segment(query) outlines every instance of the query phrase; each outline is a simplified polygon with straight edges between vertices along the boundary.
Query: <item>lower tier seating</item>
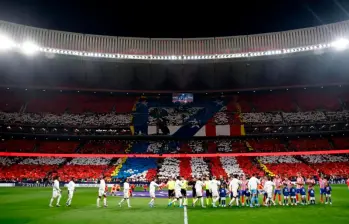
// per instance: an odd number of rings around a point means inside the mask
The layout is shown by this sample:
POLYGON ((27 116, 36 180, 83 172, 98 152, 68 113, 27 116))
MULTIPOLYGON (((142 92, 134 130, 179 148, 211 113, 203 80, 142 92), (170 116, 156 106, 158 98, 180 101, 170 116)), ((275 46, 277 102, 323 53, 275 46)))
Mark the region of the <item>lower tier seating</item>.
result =
POLYGON ((322 174, 344 177, 349 173, 349 159, 348 155, 308 155, 306 156, 280 156, 254 157, 231 157, 211 158, 207 159, 203 158, 166 158, 162 161, 154 158, 122 158, 118 159, 102 158, 75 158, 71 159, 67 158, 45 157, 0 157, 0 180, 37 180, 49 177, 51 173, 57 173, 63 181, 68 181, 71 177, 85 181, 96 181, 102 174, 112 178, 123 179, 128 177, 136 181, 148 181, 157 176, 161 179, 166 179, 180 175, 190 179, 194 177, 209 175, 220 176, 227 176, 233 174, 245 174, 249 176, 256 174, 261 176, 267 173, 291 176, 296 176, 297 172, 301 172, 303 176, 322 174))

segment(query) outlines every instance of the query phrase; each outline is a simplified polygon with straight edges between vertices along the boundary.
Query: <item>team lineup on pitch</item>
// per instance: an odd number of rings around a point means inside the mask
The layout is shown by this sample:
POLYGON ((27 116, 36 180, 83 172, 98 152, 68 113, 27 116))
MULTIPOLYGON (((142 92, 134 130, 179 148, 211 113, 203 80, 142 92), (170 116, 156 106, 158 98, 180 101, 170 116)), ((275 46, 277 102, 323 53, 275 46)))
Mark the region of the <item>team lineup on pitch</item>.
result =
MULTIPOLYGON (((130 197, 150 197, 149 207, 155 207, 155 202, 157 197, 166 197, 165 192, 160 190, 164 187, 168 187, 168 207, 179 203, 180 209, 188 205, 188 198, 192 196, 192 207, 195 207, 198 202, 203 209, 207 206, 217 207, 217 202, 220 207, 229 207, 234 205, 239 206, 260 207, 259 195, 263 195, 263 206, 277 205, 276 200, 277 198, 279 205, 290 206, 316 204, 315 191, 316 180, 311 176, 307 179, 303 178, 299 172, 295 183, 286 177, 282 178, 277 175, 273 178, 268 176, 259 179, 254 175, 248 179, 244 176, 232 175, 227 181, 223 180, 216 180, 216 177, 195 178, 191 183, 192 187, 192 191, 188 191, 188 181, 182 177, 170 178, 167 183, 158 184, 156 177, 149 185, 149 192, 139 192, 134 195, 128 178, 123 183, 122 193, 114 187, 109 194, 123 197, 118 204, 120 208, 125 201, 127 205, 131 209, 130 197), (304 186, 308 185, 308 191, 304 186), (231 200, 227 204, 227 198, 231 200)), ((326 178, 320 177, 319 181, 321 201, 323 203, 332 205, 332 188, 326 178)), ((101 177, 99 181, 98 195, 96 203, 97 207, 101 207, 101 201, 103 198, 103 206, 108 207, 107 198, 109 191, 105 181, 105 177, 101 177)), ((54 179, 53 186, 53 191, 49 206, 53 208, 53 203, 56 199, 56 206, 60 208, 61 191, 59 184, 59 176, 54 179)), ((68 198, 66 202, 66 206, 71 206, 75 189, 75 183, 73 177, 67 186, 68 192, 68 198)), ((349 178, 347 182, 349 189, 349 178)))

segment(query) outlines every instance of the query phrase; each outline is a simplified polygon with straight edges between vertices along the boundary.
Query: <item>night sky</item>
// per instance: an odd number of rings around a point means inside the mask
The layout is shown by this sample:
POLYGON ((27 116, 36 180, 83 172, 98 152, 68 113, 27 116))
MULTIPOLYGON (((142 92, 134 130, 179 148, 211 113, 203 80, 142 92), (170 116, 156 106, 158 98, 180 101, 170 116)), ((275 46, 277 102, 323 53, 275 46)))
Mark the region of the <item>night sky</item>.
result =
POLYGON ((17 23, 45 28, 76 32, 106 35, 163 38, 182 38, 241 35, 288 30, 331 23, 349 19, 349 0, 283 0, 276 1, 270 0, 219 1, 215 0, 205 1, 158 1, 157 3, 149 1, 122 1, 116 0, 112 1, 96 0, 85 1, 47 0, 0 0, 0 19, 17 23))

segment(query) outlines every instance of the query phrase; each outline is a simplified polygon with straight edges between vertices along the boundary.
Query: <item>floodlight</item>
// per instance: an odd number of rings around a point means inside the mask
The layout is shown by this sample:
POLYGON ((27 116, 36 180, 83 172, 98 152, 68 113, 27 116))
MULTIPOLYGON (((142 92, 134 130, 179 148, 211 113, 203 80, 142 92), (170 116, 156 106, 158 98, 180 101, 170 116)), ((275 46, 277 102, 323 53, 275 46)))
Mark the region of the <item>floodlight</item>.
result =
POLYGON ((9 50, 15 46, 14 40, 13 42, 10 38, 6 37, 8 36, 3 35, 0 34, 0 51, 2 51, 9 50))
POLYGON ((344 38, 340 38, 342 39, 339 39, 333 42, 332 45, 335 49, 340 50, 344 50, 348 47, 349 43, 349 40, 344 38))
POLYGON ((33 55, 39 51, 39 47, 35 44, 31 42, 24 42, 21 47, 23 53, 27 55, 33 55))

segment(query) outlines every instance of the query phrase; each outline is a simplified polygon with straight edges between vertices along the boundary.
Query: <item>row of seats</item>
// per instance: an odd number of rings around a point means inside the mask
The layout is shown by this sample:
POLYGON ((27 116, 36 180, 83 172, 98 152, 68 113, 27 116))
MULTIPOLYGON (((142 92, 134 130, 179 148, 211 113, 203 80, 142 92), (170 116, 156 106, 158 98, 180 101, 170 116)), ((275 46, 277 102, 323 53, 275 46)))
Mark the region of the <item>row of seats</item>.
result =
POLYGON ((136 97, 127 97, 93 94, 71 94, 65 93, 55 94, 51 93, 35 94, 25 94, 18 92, 5 91, 0 94, 3 96, 0 102, 0 110, 3 111, 18 112, 22 107, 26 112, 33 113, 46 113, 61 114, 67 111, 74 114, 80 114, 85 112, 104 113, 109 113, 113 111, 120 113, 126 113, 131 112, 133 107, 136 102, 136 97))
POLYGON ((91 140, 85 143, 76 141, 57 141, 23 140, 9 139, 11 140, 4 140, 0 142, 0 151, 15 152, 28 152, 51 153, 80 153, 87 154, 91 153, 100 154, 105 154, 124 153, 128 150, 132 153, 204 153, 206 152, 210 153, 247 152, 253 150, 258 152, 295 151, 329 150, 332 149, 345 149, 349 147, 349 139, 343 135, 343 137, 319 138, 275 139, 277 138, 267 139, 226 140, 214 140, 205 141, 199 140, 192 140, 188 142, 174 141, 153 141, 147 142, 108 140, 91 140))
POLYGON ((85 143, 76 141, 51 141, 29 140, 19 140, 11 139, 9 140, 4 140, 0 142, 0 151, 13 152, 25 152, 48 153, 80 153, 87 154, 91 153, 100 154, 106 154, 125 153, 125 151, 129 146, 130 141, 106 140, 91 140, 85 143))
POLYGON ((183 124, 183 123, 187 122, 189 118, 195 114, 200 110, 204 108, 200 107, 192 107, 184 109, 182 109, 178 107, 163 107, 157 108, 151 107, 147 109, 149 114, 148 120, 148 124, 153 126, 157 124, 159 118, 165 119, 169 125, 174 125, 174 126, 183 124))
POLYGON ((0 151, 7 152, 27 152, 50 153, 76 153, 89 154, 93 153, 98 154, 112 154, 129 152, 132 153, 154 153, 156 154, 163 153, 231 153, 248 152, 253 150, 259 152, 273 152, 296 151, 311 151, 337 149, 345 149, 349 147, 349 139, 345 137, 334 137, 330 138, 318 138, 280 139, 258 139, 236 140, 214 140, 204 141, 200 140, 196 141, 192 140, 188 142, 174 141, 170 142, 166 141, 154 141, 138 143, 134 141, 100 140, 91 140, 87 142, 69 141, 50 141, 28 140, 17 140, 13 139, 7 140, 0 141, 0 151))
POLYGON ((341 108, 346 106, 346 102, 348 102, 348 97, 349 95, 347 91, 340 91, 336 90, 332 91, 318 90, 307 90, 299 91, 295 90, 291 91, 284 92, 271 92, 267 94, 260 93, 258 94, 253 94, 245 95, 240 93, 238 101, 241 105, 242 112, 249 112, 253 111, 258 112, 281 111, 288 112, 300 110, 305 111, 310 111, 320 109, 335 111, 341 108))
POLYGON ((22 125, 47 125, 51 126, 82 127, 108 127, 129 126, 131 122, 132 118, 132 114, 116 114, 112 113, 104 114, 70 114, 66 113, 57 115, 50 113, 41 114, 31 113, 20 113, 16 112, 10 113, 0 112, 0 121, 4 123, 9 125, 13 124, 22 125))
MULTIPOLYGON (((66 113, 58 115, 49 113, 42 114, 13 112, 13 113, 0 112, 0 121, 9 125, 13 124, 22 125, 42 125, 74 127, 127 127, 131 125, 133 116, 131 113, 123 114, 107 113, 109 114, 70 114, 66 113)), ((210 121, 217 125, 222 125, 239 123, 243 122, 243 123, 252 125, 261 124, 301 124, 308 123, 308 124, 324 122, 342 122, 349 121, 349 111, 343 110, 344 111, 328 112, 317 111, 299 112, 251 113, 241 113, 241 119, 237 119, 235 114, 228 112, 217 112, 210 121)), ((185 118, 181 117, 184 114, 174 114, 170 116, 165 116, 161 118, 168 120, 167 124, 173 126, 178 126, 183 124, 188 121, 189 117, 195 114, 195 113, 185 115, 185 118)), ((150 115, 148 117, 148 126, 156 126, 157 118, 150 115)))
MULTIPOLYGON (((18 111, 21 107, 25 106, 28 112, 39 113, 43 112, 62 113, 67 110, 73 113, 82 113, 86 111, 90 111, 98 113, 108 113, 113 110, 122 112, 122 113, 131 111, 136 101, 136 97, 126 96, 119 96, 108 94, 82 93, 55 93, 46 91, 40 92, 26 92, 26 93, 9 90, 0 92, 3 97, 0 102, 0 110, 5 111, 18 111)), ((243 112, 257 112, 280 111, 289 112, 298 110, 307 111, 322 109, 335 111, 345 106, 349 98, 349 93, 345 88, 331 87, 313 89, 294 89, 286 91, 278 91, 247 93, 241 93, 234 96, 225 96, 223 99, 228 102, 231 101, 239 103, 243 112)), ((171 97, 162 96, 160 97, 144 96, 143 98, 153 106, 158 107, 163 107, 171 104, 171 97)), ((194 102, 199 101, 208 101, 213 100, 209 97, 197 96, 194 102)))
POLYGON ((106 140, 99 140, 95 141, 90 141, 83 145, 83 146, 79 151, 79 153, 87 154, 91 153, 102 154, 109 154, 124 153, 125 151, 128 147, 128 142, 126 141, 106 140))
POLYGON ((222 125, 227 124, 242 123, 254 125, 259 124, 296 124, 327 122, 338 122, 349 121, 349 110, 344 110, 342 111, 317 111, 295 112, 261 112, 245 113, 241 113, 241 120, 234 117, 234 114, 231 114, 231 112, 218 112, 214 117, 214 123, 222 125))

